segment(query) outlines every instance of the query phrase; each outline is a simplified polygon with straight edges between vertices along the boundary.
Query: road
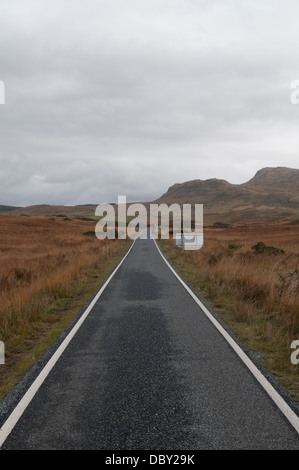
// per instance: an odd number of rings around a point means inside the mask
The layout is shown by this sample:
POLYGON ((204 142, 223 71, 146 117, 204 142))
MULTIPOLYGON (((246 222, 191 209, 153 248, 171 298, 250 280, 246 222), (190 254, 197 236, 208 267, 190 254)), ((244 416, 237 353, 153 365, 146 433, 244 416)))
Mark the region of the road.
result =
POLYGON ((298 434, 225 339, 201 310, 167 266, 151 239, 138 239, 128 255, 36 393, 2 445, 2 449, 35 449, 172 450, 237 449, 299 449, 298 434))

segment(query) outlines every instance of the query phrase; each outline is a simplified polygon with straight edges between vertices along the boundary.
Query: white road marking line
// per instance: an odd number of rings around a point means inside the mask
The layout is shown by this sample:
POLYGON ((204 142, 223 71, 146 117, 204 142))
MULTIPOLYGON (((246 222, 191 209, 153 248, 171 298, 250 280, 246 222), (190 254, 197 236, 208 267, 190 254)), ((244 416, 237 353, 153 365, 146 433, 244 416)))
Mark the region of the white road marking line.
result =
POLYGON ((127 252, 105 282, 90 304, 79 319, 53 355, 39 374, 25 394, 4 423, 0 430, 0 449, 31 401, 46 378, 64 351, 81 326, 109 283, 124 261, 130 252, 135 242, 135 239, 127 252))
POLYGON ((157 244, 156 240, 154 238, 154 242, 158 251, 165 262, 176 277, 184 287, 201 309, 218 330, 228 342, 248 368, 272 399, 299 434, 299 418, 265 377, 244 352, 215 318, 180 277, 165 258, 157 244))

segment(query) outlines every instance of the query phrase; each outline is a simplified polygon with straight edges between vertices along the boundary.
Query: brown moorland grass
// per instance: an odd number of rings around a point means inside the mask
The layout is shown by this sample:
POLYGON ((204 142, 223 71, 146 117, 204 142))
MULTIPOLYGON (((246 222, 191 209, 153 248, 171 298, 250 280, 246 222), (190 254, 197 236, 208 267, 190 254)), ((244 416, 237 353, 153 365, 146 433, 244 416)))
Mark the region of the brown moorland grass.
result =
POLYGON ((259 353, 263 364, 291 394, 295 399, 299 401, 299 365, 292 364, 290 357, 293 350, 289 348, 293 340, 299 340, 299 226, 294 224, 271 224, 264 226, 253 225, 245 227, 233 227, 224 229, 204 228, 205 244, 199 251, 187 251, 183 254, 172 239, 160 241, 161 246, 171 262, 184 277, 204 298, 208 299, 214 309, 240 338, 248 349, 259 353), (285 252, 268 249, 261 253, 251 248, 262 241, 266 246, 277 248, 285 252))
POLYGON ((20 377, 36 360, 75 316, 108 275, 129 247, 130 241, 116 240, 99 240, 94 236, 95 222, 59 217, 28 217, 0 214, 0 339, 5 345, 5 364, 0 366, 0 399, 17 382, 20 377))

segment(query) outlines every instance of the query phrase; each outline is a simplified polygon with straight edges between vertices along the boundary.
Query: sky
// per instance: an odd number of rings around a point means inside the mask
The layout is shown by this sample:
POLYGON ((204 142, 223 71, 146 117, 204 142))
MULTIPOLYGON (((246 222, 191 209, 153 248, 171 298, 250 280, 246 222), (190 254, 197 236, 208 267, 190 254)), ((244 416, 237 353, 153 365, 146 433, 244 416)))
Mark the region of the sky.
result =
POLYGON ((0 0, 0 79, 5 85, 5 104, 0 104, 0 204, 23 206, 38 204, 74 205, 117 201, 119 195, 125 195, 128 201, 152 201, 164 194, 171 185, 195 179, 220 178, 237 185, 246 182, 261 168, 283 166, 299 169, 299 105, 290 102, 291 84, 299 78, 299 0, 25 0, 0 0))

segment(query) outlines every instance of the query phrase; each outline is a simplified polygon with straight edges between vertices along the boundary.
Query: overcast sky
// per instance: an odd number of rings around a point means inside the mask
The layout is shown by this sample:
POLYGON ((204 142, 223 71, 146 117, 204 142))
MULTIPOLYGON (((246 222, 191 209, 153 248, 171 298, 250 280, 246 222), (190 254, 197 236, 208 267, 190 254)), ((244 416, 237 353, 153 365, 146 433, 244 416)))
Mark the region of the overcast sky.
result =
POLYGON ((160 196, 174 183, 197 179, 219 178, 238 184, 247 181, 262 167, 286 166, 299 169, 299 105, 290 104, 291 82, 299 79, 299 0, 0 0, 0 79, 5 83, 5 104, 0 106, 0 204, 24 206, 43 203, 68 205, 117 201, 117 195, 126 195, 129 201, 150 201, 160 196))

